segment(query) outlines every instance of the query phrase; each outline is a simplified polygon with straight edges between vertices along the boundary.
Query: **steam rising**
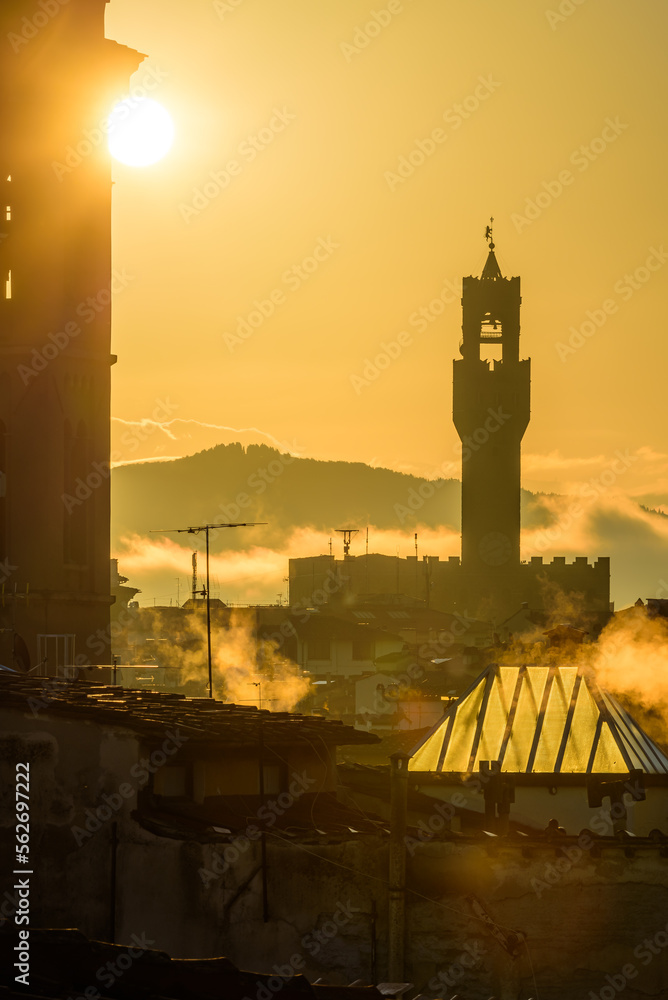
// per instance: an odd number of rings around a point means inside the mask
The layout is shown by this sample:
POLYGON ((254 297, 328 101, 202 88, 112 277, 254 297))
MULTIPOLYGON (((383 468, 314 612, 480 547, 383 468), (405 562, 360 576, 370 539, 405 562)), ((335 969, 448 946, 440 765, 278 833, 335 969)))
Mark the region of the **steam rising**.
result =
POLYGON ((547 648, 545 632, 552 627, 566 624, 588 631, 596 627, 583 611, 582 595, 566 594, 552 583, 546 582, 543 586, 547 622, 513 640, 496 658, 498 662, 510 665, 519 663, 554 663, 565 666, 580 666, 593 673, 599 686, 618 698, 647 732, 656 740, 666 744, 668 737, 668 620, 660 617, 651 617, 645 605, 634 606, 613 616, 597 638, 579 644, 566 642, 552 648, 547 648))
MULTIPOLYGON (((303 675, 299 666, 280 652, 276 642, 256 639, 248 622, 233 613, 228 627, 211 627, 213 698, 242 705, 255 705, 275 711, 292 711, 310 691, 310 679, 303 675)), ((208 659, 206 621, 204 615, 194 612, 188 617, 187 649, 173 644, 161 656, 168 667, 179 670, 180 685, 195 681, 203 688, 208 685, 208 659)))
MULTIPOLYGON (((608 495, 581 501, 579 508, 572 508, 572 496, 537 496, 522 537, 524 558, 541 553, 547 562, 555 554, 570 556, 589 551, 591 558, 606 554, 612 556, 613 582, 618 603, 629 604, 639 597, 668 597, 668 574, 665 569, 668 552, 668 517, 645 510, 628 497, 608 495)), ((656 738, 666 740, 668 735, 659 716, 668 716, 668 627, 662 618, 650 618, 642 606, 615 616, 596 642, 546 652, 544 631, 554 625, 569 623, 593 633, 595 625, 582 614, 583 595, 567 595, 546 581, 541 602, 549 620, 504 653, 503 660, 516 663, 518 658, 556 657, 560 663, 582 663, 595 672, 600 684, 624 701, 641 724, 656 738)), ((308 689, 308 682, 300 676, 299 668, 274 648, 267 648, 256 663, 255 642, 244 626, 237 624, 228 632, 215 630, 213 644, 216 694, 241 703, 257 702, 259 691, 251 685, 262 680, 262 705, 276 710, 292 708, 308 689)), ((262 604, 283 590, 288 558, 328 552, 329 534, 306 527, 295 529, 279 542, 270 536, 245 551, 228 550, 224 555, 211 555, 211 573, 219 582, 222 600, 262 604)), ((124 572, 151 597, 167 576, 188 575, 189 551, 172 540, 136 536, 125 538, 119 552, 124 572)), ((455 527, 433 528, 419 527, 420 552, 445 557, 459 551, 459 534, 455 527)), ((383 531, 370 528, 371 550, 406 557, 413 553, 413 525, 410 530, 383 531)), ((203 678, 206 671, 206 636, 202 625, 195 648, 184 654, 183 676, 203 678)), ((362 539, 356 554, 365 551, 362 539)))
MULTIPOLYGON (((611 556, 613 597, 618 607, 630 604, 640 597, 668 596, 666 565, 668 558, 668 517, 642 508, 631 498, 612 495, 582 498, 575 503, 573 496, 543 496, 532 497, 523 517, 522 559, 540 554, 548 563, 555 554, 571 558, 587 552, 592 560, 603 554, 611 556)), ((238 537, 245 549, 229 549, 223 555, 212 553, 212 576, 220 581, 220 598, 237 603, 270 603, 279 591, 286 595, 284 582, 288 558, 329 552, 329 533, 306 526, 287 528, 280 524, 272 533, 271 526, 253 529, 252 536, 238 537)), ((189 574, 190 549, 172 539, 136 535, 123 537, 113 554, 120 559, 123 570, 151 601, 157 595, 159 603, 169 603, 169 586, 165 590, 165 580, 181 575, 185 583, 189 574)), ((414 531, 419 531, 420 554, 439 555, 442 559, 460 552, 459 526, 430 527, 419 523, 384 531, 370 526, 370 551, 405 557, 414 554, 414 531)), ((361 531, 350 554, 364 553, 364 535, 361 531)), ((176 599, 176 587, 172 581, 172 596, 176 599)))
MULTIPOLYGON (((229 550, 221 555, 211 553, 210 576, 220 582, 220 598, 226 602, 243 603, 266 603, 285 589, 284 580, 287 574, 287 560, 307 554, 322 553, 329 551, 329 534, 310 528, 297 528, 275 546, 270 542, 241 551, 229 550)), ((122 547, 115 553, 121 561, 123 573, 152 597, 154 591, 147 587, 164 587, 165 577, 171 578, 180 573, 185 581, 190 571, 190 548, 185 548, 172 539, 134 535, 122 539, 122 547), (145 581, 150 573, 150 585, 145 581)), ((414 554, 414 534, 400 531, 383 531, 370 527, 371 550, 406 556, 414 554)), ((420 529, 420 549, 425 553, 446 556, 459 550, 459 534, 454 530, 420 529)), ((364 551, 364 540, 358 543, 357 554, 364 551)), ((163 594, 165 590, 159 589, 156 593, 163 594)), ((341 550, 336 555, 341 558, 341 550)))
POLYGON ((612 619, 597 641, 583 648, 601 686, 616 694, 628 705, 641 724, 657 739, 665 742, 668 738, 666 719, 668 715, 668 623, 665 619, 648 617, 644 607, 630 609, 612 619))

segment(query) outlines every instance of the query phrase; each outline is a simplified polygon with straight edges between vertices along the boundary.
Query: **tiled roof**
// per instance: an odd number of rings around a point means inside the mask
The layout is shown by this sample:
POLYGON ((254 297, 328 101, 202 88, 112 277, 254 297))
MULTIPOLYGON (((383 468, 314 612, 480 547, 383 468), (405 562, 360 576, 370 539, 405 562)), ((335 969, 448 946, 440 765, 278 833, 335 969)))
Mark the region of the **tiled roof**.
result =
POLYGON ((378 743, 372 746, 355 748, 343 748, 337 751, 337 758, 339 763, 389 767, 389 759, 392 754, 398 752, 409 753, 415 745, 415 743, 432 730, 423 729, 421 730, 380 730, 375 734, 378 738, 378 743))
POLYGON ((261 732, 265 742, 269 745, 311 743, 315 740, 332 745, 377 743, 377 737, 357 730, 338 721, 284 712, 275 712, 231 704, 208 698, 188 698, 180 694, 129 689, 89 682, 42 679, 4 673, 0 678, 0 710, 9 708, 34 715, 33 708, 41 714, 51 716, 64 716, 94 721, 98 724, 127 728, 147 738, 164 736, 165 729, 176 727, 193 741, 239 745, 256 744, 261 732))
POLYGON ((540 666, 502 666, 490 665, 412 752, 408 770, 417 771, 459 773, 478 771, 480 761, 501 761, 501 771, 516 773, 554 773, 569 774, 626 773, 635 768, 647 774, 668 775, 668 758, 611 694, 600 688, 592 674, 576 667, 540 666))

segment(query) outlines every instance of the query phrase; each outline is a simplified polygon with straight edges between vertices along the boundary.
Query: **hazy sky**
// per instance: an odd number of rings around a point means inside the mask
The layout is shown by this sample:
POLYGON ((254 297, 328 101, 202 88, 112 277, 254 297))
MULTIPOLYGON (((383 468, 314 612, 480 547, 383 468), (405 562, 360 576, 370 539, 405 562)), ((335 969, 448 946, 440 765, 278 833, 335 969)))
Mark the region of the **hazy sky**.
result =
MULTIPOLYGON (((168 399, 176 441, 156 432, 141 453, 178 454, 240 435, 200 428, 198 422, 224 428, 252 428, 303 455, 365 461, 434 475, 454 457, 455 434, 451 419, 451 361, 459 354, 461 275, 480 272, 485 258, 484 228, 491 214, 503 274, 522 276, 522 354, 532 358, 532 420, 525 439, 524 485, 557 489, 593 474, 620 451, 643 456, 630 467, 624 486, 635 493, 664 488, 666 339, 662 319, 668 273, 664 136, 666 4, 663 0, 590 0, 549 4, 532 0, 383 0, 374 6, 362 0, 111 0, 106 34, 150 55, 133 80, 168 108, 176 122, 177 140, 169 157, 149 169, 115 166, 114 261, 133 278, 114 302, 114 415, 119 423, 152 417, 168 399), (384 370, 364 366, 387 349, 397 355, 384 370), (589 319, 591 336, 569 337, 589 319)), ((117 436, 117 458, 134 458, 117 436)))

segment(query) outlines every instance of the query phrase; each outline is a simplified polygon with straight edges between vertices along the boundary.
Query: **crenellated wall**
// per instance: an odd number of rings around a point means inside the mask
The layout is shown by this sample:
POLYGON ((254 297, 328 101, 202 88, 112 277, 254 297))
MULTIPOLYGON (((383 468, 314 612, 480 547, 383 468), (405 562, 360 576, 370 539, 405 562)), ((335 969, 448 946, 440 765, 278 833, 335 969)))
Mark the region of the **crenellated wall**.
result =
POLYGON ((458 556, 442 562, 439 557, 425 556, 420 562, 413 556, 402 558, 377 553, 337 559, 331 555, 290 559, 290 605, 321 607, 328 602, 349 604, 367 595, 399 594, 425 601, 432 608, 445 612, 465 614, 489 620, 503 621, 527 602, 532 609, 548 609, 555 587, 565 595, 577 595, 583 612, 606 613, 610 608, 610 559, 602 556, 592 563, 585 557, 577 557, 568 564, 565 557, 554 557, 549 563, 539 556, 506 570, 496 570, 493 578, 482 572, 465 571, 458 556))

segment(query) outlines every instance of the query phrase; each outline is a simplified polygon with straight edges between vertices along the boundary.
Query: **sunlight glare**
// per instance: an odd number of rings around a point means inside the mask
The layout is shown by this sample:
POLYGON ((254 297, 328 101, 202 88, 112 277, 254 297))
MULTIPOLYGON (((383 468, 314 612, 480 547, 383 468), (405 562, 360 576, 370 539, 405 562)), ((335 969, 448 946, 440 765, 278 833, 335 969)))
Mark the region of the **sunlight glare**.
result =
POLYGON ((159 103, 151 99, 126 98, 115 106, 108 119, 109 133, 108 143, 110 152, 115 159, 129 166, 140 167, 150 166, 163 158, 172 147, 175 131, 173 122, 167 110, 159 103))

